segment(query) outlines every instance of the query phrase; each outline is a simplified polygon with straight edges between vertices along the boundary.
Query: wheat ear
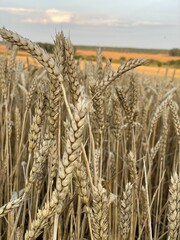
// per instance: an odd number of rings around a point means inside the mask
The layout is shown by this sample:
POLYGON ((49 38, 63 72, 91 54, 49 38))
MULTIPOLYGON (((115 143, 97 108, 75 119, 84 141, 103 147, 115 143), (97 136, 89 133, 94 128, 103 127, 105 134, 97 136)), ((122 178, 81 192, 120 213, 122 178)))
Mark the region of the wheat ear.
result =
POLYGON ((85 167, 81 161, 80 160, 77 164, 75 172, 75 181, 76 179, 75 184, 76 184, 78 193, 81 198, 83 203, 86 204, 88 203, 89 196, 88 191, 88 182, 87 175, 85 167))
POLYGON ((169 103, 169 107, 172 114, 174 126, 175 126, 175 130, 178 138, 178 143, 180 146, 180 120, 178 115, 176 103, 172 100, 170 100, 169 103))
POLYGON ((4 216, 10 212, 14 209, 20 206, 20 205, 23 201, 25 198, 25 194, 21 196, 21 197, 14 200, 10 201, 4 205, 0 208, 0 218, 4 216))
MULTIPOLYGON (((23 37, 18 34, 4 28, 0 28, 0 34, 2 37, 4 39, 24 49, 28 52, 42 64, 47 70, 52 77, 52 78, 57 79, 57 75, 58 77, 60 75, 60 71, 58 67, 53 58, 38 45, 27 39, 23 37)), ((62 77, 61 80, 62 81, 63 81, 62 77)))
POLYGON ((134 187, 136 195, 137 196, 139 184, 139 178, 137 169, 136 164, 136 159, 133 153, 131 151, 128 156, 128 166, 130 173, 130 177, 131 181, 134 185, 134 187))
POLYGON ((102 90, 103 89, 107 87, 107 86, 118 78, 126 72, 131 70, 135 68, 144 64, 147 60, 143 59, 132 59, 134 60, 130 60, 124 64, 120 66, 117 70, 113 72, 113 71, 108 74, 103 80, 100 84, 102 90))
POLYGON ((38 210, 37 215, 37 219, 32 222, 30 226, 30 229, 26 231, 25 238, 25 240, 33 240, 38 237, 39 234, 42 228, 46 226, 48 222, 49 218, 50 218, 55 215, 56 209, 57 203, 58 205, 58 199, 57 192, 55 189, 52 194, 51 200, 46 202, 45 205, 42 210, 38 210))
POLYGON ((54 43, 54 50, 55 60, 58 66, 63 77, 64 78, 66 78, 67 72, 66 59, 65 46, 65 42, 66 40, 64 36, 63 32, 56 34, 56 37, 54 43))
POLYGON ((125 191, 123 193, 123 197, 121 201, 120 208, 120 235, 122 240, 126 240, 129 239, 130 230, 131 226, 131 222, 132 208, 132 184, 128 183, 127 182, 125 189, 125 191))
POLYGON ((176 240, 178 236, 178 229, 180 226, 180 217, 179 210, 180 192, 180 180, 176 172, 175 172, 171 178, 171 183, 169 188, 168 207, 168 233, 170 240, 176 240))
POLYGON ((71 98, 73 103, 77 101, 81 93, 80 81, 80 77, 78 73, 78 67, 76 61, 75 63, 74 54, 74 50, 71 42, 69 39, 65 41, 65 45, 66 61, 66 65, 67 75, 68 77, 71 94, 71 98))
POLYGON ((97 57, 96 56, 97 61, 96 59, 97 65, 97 80, 98 82, 102 81, 103 77, 103 73, 102 58, 102 53, 101 48, 98 48, 97 51, 97 55, 96 53, 97 57))
POLYGON ((157 108, 154 114, 153 115, 152 120, 151 118, 150 132, 152 132, 155 125, 158 121, 159 118, 161 117, 162 113, 166 108, 172 97, 172 95, 170 95, 164 100, 163 100, 157 108))
POLYGON ((31 171, 30 170, 30 175, 28 179, 26 180, 26 184, 25 191, 26 193, 30 193, 29 192, 31 188, 33 183, 36 182, 36 186, 38 184, 38 180, 42 178, 44 165, 46 161, 48 156, 48 152, 50 147, 50 140, 46 139, 44 139, 41 145, 35 149, 34 156, 34 160, 31 171))
POLYGON ((83 96, 80 96, 74 107, 73 112, 73 119, 69 125, 69 130, 67 133, 66 149, 63 155, 62 161, 60 161, 59 166, 57 178, 56 188, 58 192, 59 202, 60 204, 58 208, 58 212, 61 212, 62 208, 62 204, 64 201, 69 189, 69 185, 71 181, 73 174, 73 172, 79 160, 81 153, 81 147, 85 125, 87 109, 87 104, 86 100, 83 94, 82 93, 83 96))
POLYGON ((93 206, 91 214, 92 229, 94 240, 107 240, 108 238, 108 203, 107 192, 105 188, 104 189, 100 183, 98 183, 97 187, 94 187, 92 195, 93 197, 93 206))
POLYGON ((40 94, 37 101, 35 109, 35 113, 33 119, 33 121, 31 125, 28 138, 29 142, 28 150, 30 154, 33 151, 36 146, 40 133, 43 120, 43 116, 44 100, 44 95, 42 94, 40 94))

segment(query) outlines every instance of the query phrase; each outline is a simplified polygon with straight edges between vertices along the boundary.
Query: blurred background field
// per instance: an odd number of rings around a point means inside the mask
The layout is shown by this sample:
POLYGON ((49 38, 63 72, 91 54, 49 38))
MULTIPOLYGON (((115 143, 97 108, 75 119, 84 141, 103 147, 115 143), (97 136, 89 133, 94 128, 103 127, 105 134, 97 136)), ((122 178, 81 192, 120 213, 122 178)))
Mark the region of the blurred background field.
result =
MULTIPOLYGON (((150 61, 144 66, 137 68, 137 71, 146 75, 159 76, 165 77, 163 78, 169 77, 175 79, 180 79, 180 56, 172 56, 170 50, 146 49, 124 48, 118 48, 102 47, 103 62, 105 66, 106 60, 109 59, 111 60, 113 68, 117 68, 121 64, 131 59, 140 58, 144 58, 150 61)), ((96 52, 99 47, 93 46, 75 46, 75 58, 80 60, 82 70, 84 65, 87 61, 93 62, 97 61, 96 60, 96 52)), ((26 52, 22 50, 18 51, 17 59, 21 59, 25 62, 29 62, 31 64, 38 64, 36 60, 32 56, 26 52)), ((38 43, 42 46, 49 52, 52 53, 53 51, 53 45, 45 43, 38 43)), ((0 43, 0 55, 4 54, 4 44, 0 43)))

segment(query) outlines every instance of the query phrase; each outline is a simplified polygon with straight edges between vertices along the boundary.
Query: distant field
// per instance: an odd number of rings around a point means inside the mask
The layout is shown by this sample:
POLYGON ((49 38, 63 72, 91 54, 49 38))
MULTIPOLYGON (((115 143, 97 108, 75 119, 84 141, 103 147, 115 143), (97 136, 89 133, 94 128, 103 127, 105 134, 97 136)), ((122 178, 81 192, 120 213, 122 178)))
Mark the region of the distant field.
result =
MULTIPOLYGON (((143 58, 157 60, 161 62, 166 62, 174 60, 180 60, 180 57, 169 56, 168 54, 163 53, 157 54, 145 53, 141 53, 123 52, 119 52, 107 51, 103 51, 103 56, 106 58, 111 58, 115 60, 120 60, 120 58, 125 57, 127 60, 131 58, 143 58)), ((76 53, 77 55, 86 56, 94 56, 96 55, 96 51, 94 50, 77 50, 76 53)))
MULTIPOLYGON (((149 53, 141 52, 131 52, 128 49, 126 50, 130 52, 122 52, 118 51, 116 52, 114 48, 102 51, 102 54, 105 58, 114 60, 117 62, 121 60, 119 59, 125 58, 125 60, 137 58, 142 58, 154 60, 164 63, 174 60, 180 60, 180 57, 169 56, 167 52, 159 51, 159 53, 151 53, 149 50, 149 53)), ((180 69, 175 69, 174 71, 174 68, 168 67, 168 72, 166 67, 148 66, 143 66, 136 69, 137 71, 142 72, 147 75, 153 75, 162 76, 166 74, 167 74, 168 77, 172 77, 174 74, 174 77, 179 79, 180 77, 180 69)), ((82 50, 79 46, 76 50, 76 56, 83 57, 81 58, 85 59, 89 57, 94 57, 94 59, 96 55, 96 51, 95 49, 91 50, 87 47, 88 48, 82 47, 82 50)), ((31 55, 24 51, 18 51, 18 54, 17 59, 21 59, 26 62, 27 60, 32 64, 37 64, 37 62, 33 57, 32 59, 31 55)), ((4 46, 0 43, 0 54, 3 54, 4 50, 4 46)), ((119 66, 119 63, 112 63, 112 65, 115 69, 119 66)), ((83 60, 82 64, 83 66, 84 62, 83 60)))
MULTIPOLYGON (((123 56, 126 60, 130 59, 139 58, 144 58, 149 60, 151 59, 159 61, 165 63, 169 61, 176 60, 180 60, 180 57, 169 56, 167 53, 153 53, 155 54, 149 53, 143 53, 123 52, 119 52, 107 51, 103 51, 102 54, 106 59, 110 58, 114 60, 120 60, 123 56)), ((148 66, 143 66, 136 68, 136 71, 142 72, 147 75, 164 76, 166 73, 168 77, 172 77, 174 74, 174 77, 179 79, 180 77, 180 69, 175 69, 170 67, 166 67, 148 66)), ((83 49, 80 49, 76 50, 76 55, 81 56, 84 58, 92 56, 96 57, 96 52, 95 50, 83 49)), ((117 68, 119 65, 119 63, 112 63, 113 68, 117 68)))
MULTIPOLYGON (((24 62, 28 62, 27 61, 31 64, 39 64, 30 54, 24 51, 18 51, 18 55, 17 55, 16 59, 20 59, 24 61, 24 62)), ((4 52, 4 45, 0 44, 0 54, 1 56, 4 52)))
MULTIPOLYGON (((151 76, 156 76, 161 77, 166 76, 170 78, 180 79, 180 69, 167 68, 163 67, 149 66, 141 66, 136 68, 136 71, 143 74, 151 76)), ((112 63, 112 67, 115 69, 117 69, 119 66, 120 65, 116 63, 112 63)), ((81 60, 81 65, 80 65, 82 69, 84 68, 84 64, 87 62, 83 60, 82 62, 81 60)), ((95 61, 92 62, 95 63, 95 61)), ((105 63, 104 64, 105 66, 105 63)))

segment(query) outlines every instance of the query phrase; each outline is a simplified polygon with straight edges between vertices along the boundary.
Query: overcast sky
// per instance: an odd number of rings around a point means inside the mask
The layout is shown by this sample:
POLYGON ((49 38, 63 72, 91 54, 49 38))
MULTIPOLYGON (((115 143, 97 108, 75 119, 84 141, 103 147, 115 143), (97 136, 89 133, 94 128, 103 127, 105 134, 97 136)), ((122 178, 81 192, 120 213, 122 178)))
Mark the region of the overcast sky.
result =
POLYGON ((29 38, 33 41, 52 42, 57 32, 63 30, 65 36, 69 36, 74 44, 85 45, 108 46, 147 48, 155 48, 168 49, 176 47, 180 48, 180 0, 38 0, 0 0, 0 26, 17 32, 25 37, 29 38))

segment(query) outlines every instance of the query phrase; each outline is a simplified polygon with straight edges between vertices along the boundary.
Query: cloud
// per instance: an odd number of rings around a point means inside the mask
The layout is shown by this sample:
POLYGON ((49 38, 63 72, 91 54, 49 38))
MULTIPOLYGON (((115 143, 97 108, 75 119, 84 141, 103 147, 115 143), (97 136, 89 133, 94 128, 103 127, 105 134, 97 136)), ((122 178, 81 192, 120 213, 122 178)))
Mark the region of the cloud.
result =
POLYGON ((97 26, 101 25, 110 26, 126 26, 127 24, 127 22, 115 17, 104 16, 88 15, 77 15, 77 14, 73 17, 73 21, 75 24, 82 25, 88 25, 97 26))
POLYGON ((137 21, 132 21, 132 24, 130 25, 135 26, 158 26, 163 24, 161 22, 153 21, 149 21, 139 20, 137 21))
POLYGON ((55 9, 55 8, 43 10, 38 9, 24 8, 2 7, 0 7, 0 12, 7 12, 11 14, 21 15, 20 21, 25 23, 32 24, 38 23, 41 24, 47 24, 51 23, 56 24, 66 23, 78 25, 93 26, 109 26, 120 27, 141 26, 154 26, 163 25, 159 22, 153 21, 140 20, 122 19, 118 17, 107 16, 103 15, 92 15, 80 14, 68 11, 66 11, 59 9, 55 9))
POLYGON ((35 23, 43 24, 47 24, 48 22, 46 18, 40 18, 36 17, 38 18, 32 18, 31 17, 21 20, 21 22, 31 24, 37 24, 35 23))
POLYGON ((40 10, 38 13, 39 14, 34 14, 32 17, 32 14, 26 18, 21 20, 22 22, 27 23, 33 24, 34 23, 46 24, 51 23, 57 24, 64 23, 70 23, 72 22, 73 14, 70 12, 65 11, 61 10, 53 9, 48 9, 46 10, 41 12, 40 10))
POLYGON ((25 8, 20 8, 6 7, 0 7, 0 11, 10 13, 19 15, 20 14, 24 14, 31 13, 37 11, 35 9, 25 8))
POLYGON ((74 15, 73 13, 61 10, 53 9, 47 9, 45 13, 47 18, 47 22, 49 19, 49 22, 56 23, 67 23, 72 22, 73 17, 74 15))

